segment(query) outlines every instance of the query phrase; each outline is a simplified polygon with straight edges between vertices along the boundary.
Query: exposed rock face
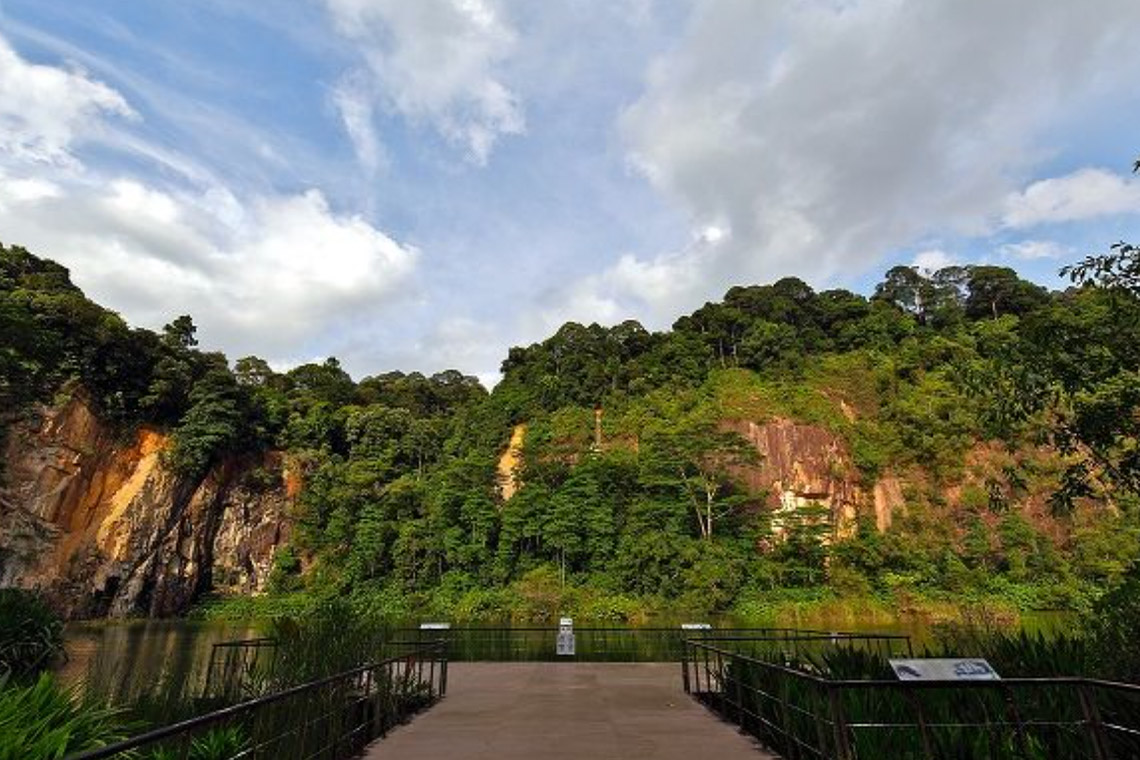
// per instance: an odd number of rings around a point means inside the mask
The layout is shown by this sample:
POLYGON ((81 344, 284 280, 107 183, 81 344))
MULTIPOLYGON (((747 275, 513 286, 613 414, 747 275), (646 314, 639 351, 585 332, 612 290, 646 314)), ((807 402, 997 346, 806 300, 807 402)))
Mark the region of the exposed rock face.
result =
POLYGON ((761 424, 742 420, 726 421, 725 427, 738 433, 752 443, 761 459, 756 465, 739 468, 737 475, 752 491, 767 491, 768 504, 778 517, 772 526, 779 532, 781 525, 779 516, 805 507, 819 507, 828 515, 837 535, 844 535, 852 529, 859 509, 867 503, 867 497, 860 485, 860 478, 844 441, 831 431, 819 426, 799 424, 787 419, 777 418, 761 424))
POLYGON ((875 484, 873 493, 876 527, 881 531, 885 531, 890 527, 894 513, 902 511, 905 507, 905 500, 900 480, 892 474, 886 474, 875 484))
POLYGON ((9 433, 3 457, 3 486, 0 490, 0 586, 40 587, 73 617, 146 615, 159 616, 181 613, 198 595, 209 589, 249 593, 264 589, 276 547, 288 537, 289 475, 284 458, 279 454, 222 463, 199 482, 187 482, 163 468, 160 454, 170 441, 161 432, 142 428, 132 439, 120 440, 97 419, 82 396, 76 396, 57 409, 44 409, 38 421, 18 424, 9 433))
POLYGON ((500 495, 504 502, 508 500, 517 492, 520 485, 518 474, 522 458, 522 449, 525 441, 526 425, 518 424, 513 428, 510 440, 507 447, 500 457, 497 467, 497 478, 500 495))

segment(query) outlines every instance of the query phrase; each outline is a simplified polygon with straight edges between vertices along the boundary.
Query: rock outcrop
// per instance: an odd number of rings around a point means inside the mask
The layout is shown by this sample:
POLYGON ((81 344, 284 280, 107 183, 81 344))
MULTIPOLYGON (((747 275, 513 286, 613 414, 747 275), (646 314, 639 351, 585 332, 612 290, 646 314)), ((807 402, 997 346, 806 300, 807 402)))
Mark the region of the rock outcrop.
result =
POLYGON ((181 613, 207 589, 247 594, 265 589, 275 548, 287 538, 289 505, 295 489, 286 486, 296 479, 279 453, 225 461, 194 483, 177 477, 163 466, 161 452, 170 444, 167 435, 146 427, 125 438, 98 419, 81 393, 56 408, 45 408, 10 429, 4 449, 0 512, 0 586, 36 587, 49 594, 70 617, 133 616, 163 616, 181 613))
POLYGON ((846 444, 839 436, 823 427, 797 423, 785 418, 775 418, 763 423, 735 420, 726 422, 725 427, 734 431, 752 443, 759 457, 757 464, 739 467, 736 476, 753 492, 766 492, 768 505, 775 517, 773 526, 778 532, 781 527, 781 516, 805 508, 816 507, 829 518, 834 530, 842 535, 852 528, 860 508, 867 503, 866 495, 860 485, 860 476, 853 463, 846 444))
POLYGON ((519 474, 527 425, 519 424, 514 426, 509 443, 500 456, 497 466, 497 484, 502 501, 509 501, 520 487, 519 474))

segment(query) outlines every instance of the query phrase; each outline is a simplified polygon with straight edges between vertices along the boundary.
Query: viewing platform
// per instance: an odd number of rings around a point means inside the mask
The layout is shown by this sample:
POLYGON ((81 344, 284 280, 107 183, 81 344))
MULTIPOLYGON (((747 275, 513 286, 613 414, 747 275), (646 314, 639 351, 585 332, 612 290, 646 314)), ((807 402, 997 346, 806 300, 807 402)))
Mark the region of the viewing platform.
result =
POLYGON ((374 744, 364 756, 370 760, 424 760, 442 758, 457 760, 571 760, 615 760, 622 758, 754 760, 772 757, 734 726, 721 721, 682 691, 680 669, 677 663, 589 663, 555 662, 514 663, 450 663, 447 698, 374 744))

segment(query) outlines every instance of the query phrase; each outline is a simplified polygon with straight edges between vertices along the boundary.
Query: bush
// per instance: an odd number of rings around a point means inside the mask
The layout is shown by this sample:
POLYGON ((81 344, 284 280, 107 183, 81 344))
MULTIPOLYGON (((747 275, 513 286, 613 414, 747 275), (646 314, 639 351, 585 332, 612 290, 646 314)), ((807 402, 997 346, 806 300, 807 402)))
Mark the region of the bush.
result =
POLYGON ((0 678, 7 674, 13 678, 22 678, 33 675, 50 666, 55 659, 63 653, 62 620, 41 599, 31 592, 20 589, 0 589, 0 678))
POLYGON ((1091 635, 1100 670, 1106 678, 1140 683, 1140 649, 1136 642, 1137 629, 1140 624, 1140 563, 1135 563, 1125 577, 1124 582, 1095 603, 1091 635))
POLYGON ((0 760, 55 760, 77 752, 94 749, 127 737, 128 728, 121 719, 121 712, 90 701, 80 700, 75 691, 61 688, 50 674, 42 673, 34 683, 24 686, 14 684, 0 675, 0 760))

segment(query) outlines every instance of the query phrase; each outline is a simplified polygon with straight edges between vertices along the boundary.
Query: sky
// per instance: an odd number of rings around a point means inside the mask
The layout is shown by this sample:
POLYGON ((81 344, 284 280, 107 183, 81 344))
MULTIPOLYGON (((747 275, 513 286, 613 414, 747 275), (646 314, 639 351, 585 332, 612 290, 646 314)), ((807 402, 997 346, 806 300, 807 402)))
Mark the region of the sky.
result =
POLYGON ((1129 172, 1139 150, 1140 4, 1133 0, 542 0, 149 0, 0 0, 0 239, 61 262, 88 295, 138 326, 156 329, 180 314, 192 314, 202 348, 265 358, 280 369, 334 355, 357 378, 396 369, 432 372, 455 367, 493 385, 508 348, 544 339, 566 321, 611 324, 632 318, 658 330, 734 286, 796 275, 818 288, 845 287, 867 294, 892 265, 1002 264, 1053 288, 1059 267, 1122 239, 1140 239, 1140 180, 1129 172))

